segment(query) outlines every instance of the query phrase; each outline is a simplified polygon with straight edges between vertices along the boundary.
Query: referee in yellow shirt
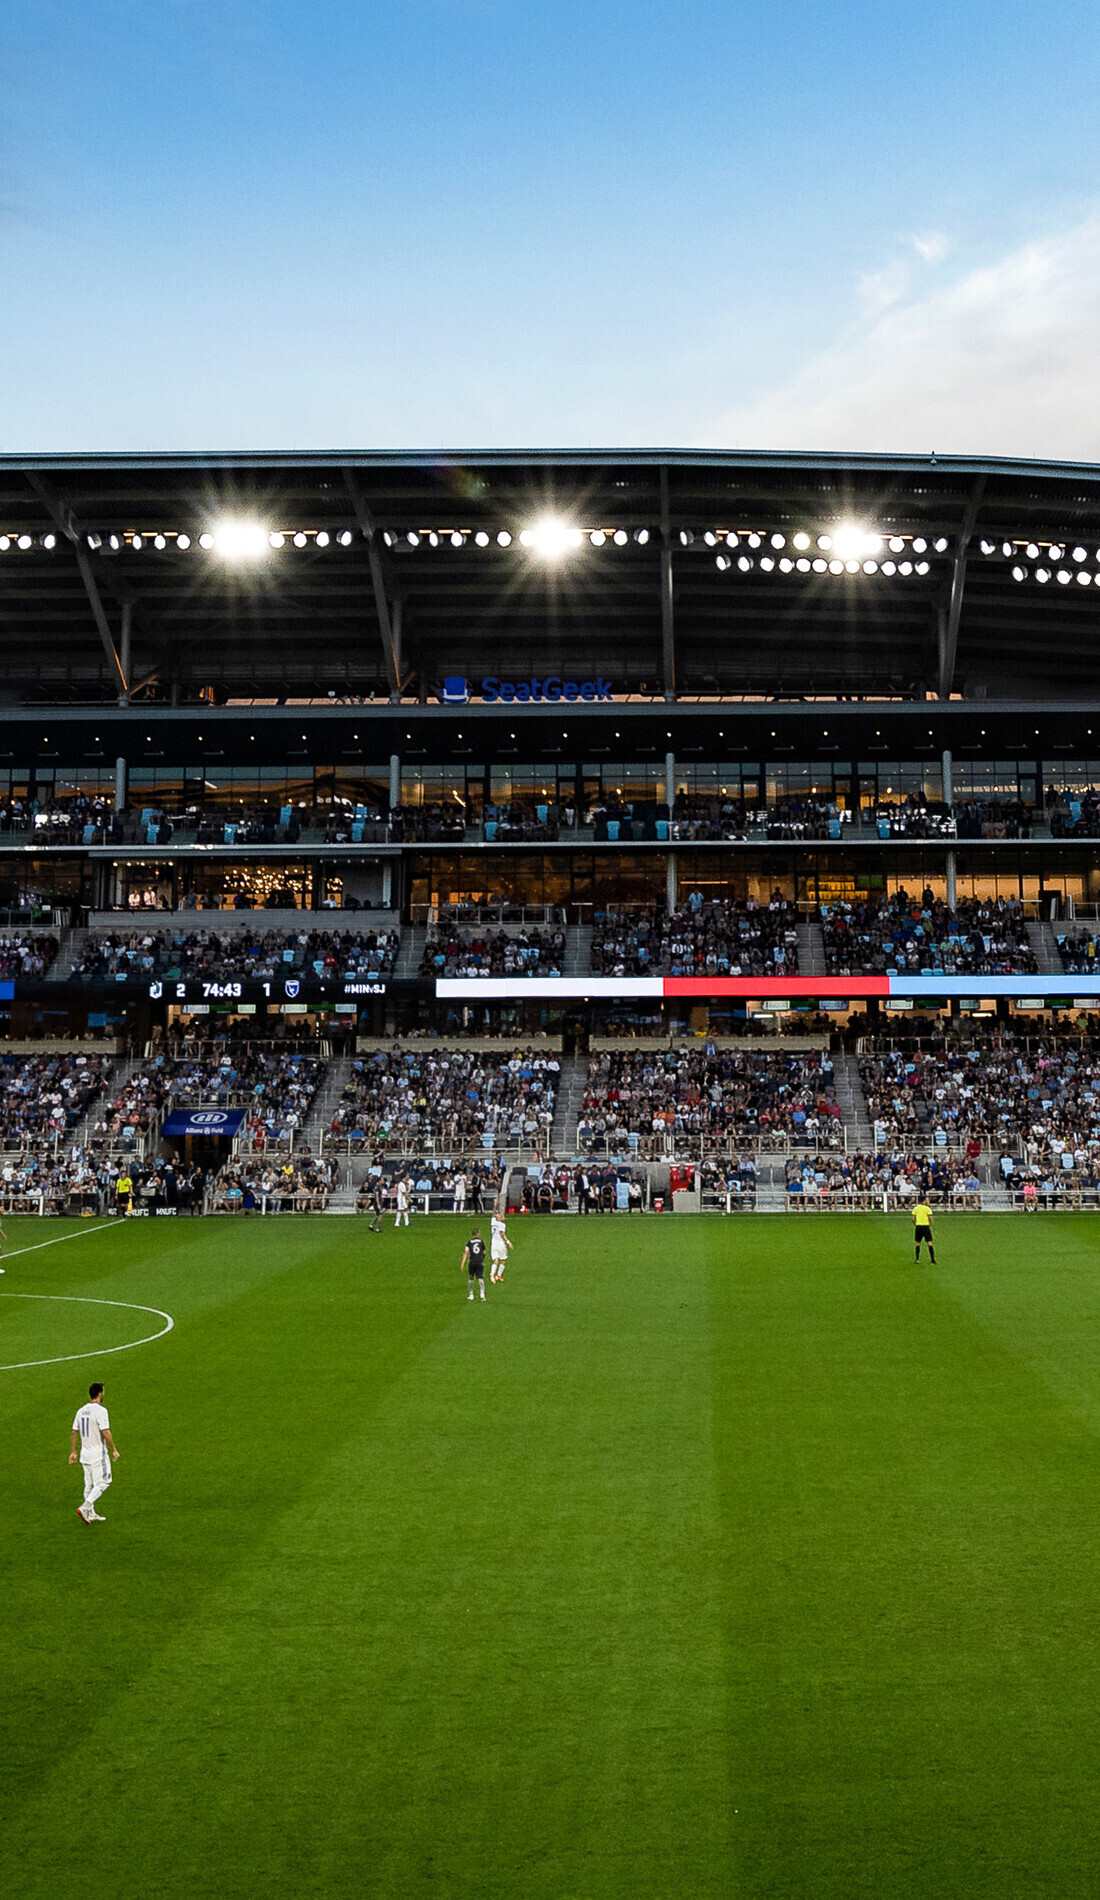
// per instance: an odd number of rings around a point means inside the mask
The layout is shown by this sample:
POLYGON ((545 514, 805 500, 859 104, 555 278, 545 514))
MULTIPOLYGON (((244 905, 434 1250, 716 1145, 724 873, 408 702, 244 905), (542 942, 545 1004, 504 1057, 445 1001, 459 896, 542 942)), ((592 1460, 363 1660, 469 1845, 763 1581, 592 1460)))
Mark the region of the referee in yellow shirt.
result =
POLYGON ((915 1254, 915 1265, 920 1263, 922 1243, 927 1245, 930 1262, 936 1265, 933 1237, 933 1221, 931 1208, 922 1198, 913 1206, 912 1215, 914 1226, 915 1254))

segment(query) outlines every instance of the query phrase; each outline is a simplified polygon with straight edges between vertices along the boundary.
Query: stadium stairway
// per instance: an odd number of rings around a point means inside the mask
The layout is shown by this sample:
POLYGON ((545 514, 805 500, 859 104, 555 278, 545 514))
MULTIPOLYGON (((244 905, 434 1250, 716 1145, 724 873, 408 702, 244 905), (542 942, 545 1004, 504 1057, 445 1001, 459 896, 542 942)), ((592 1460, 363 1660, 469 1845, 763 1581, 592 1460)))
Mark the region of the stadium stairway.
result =
POLYGON ((1045 922, 1029 922, 1026 926, 1029 942, 1036 960, 1039 972, 1043 975, 1063 975, 1063 968, 1056 944, 1053 926, 1045 922))
POLYGON ((412 979, 418 977, 420 962, 428 935, 426 926, 414 926, 402 932, 393 974, 397 979, 412 979))
MULTIPOLYGON (((353 1167, 346 1163, 342 1166, 337 1185, 330 1194, 324 1212, 328 1214, 346 1215, 355 1213, 358 1181, 353 1167)), ((363 1175, 365 1176, 366 1168, 364 1164, 363 1175)))
POLYGON ((70 978, 84 942, 89 933, 86 928, 66 928, 60 934, 58 955, 46 978, 50 982, 60 982, 70 978))
POLYGON ((989 1170, 989 1178, 981 1187, 980 1199, 983 1212, 1013 1212, 1014 1206, 1012 1196, 1002 1179, 994 1161, 989 1170))
POLYGON ((588 1062, 585 1056, 565 1056, 560 1059, 560 1074, 551 1133, 551 1153, 555 1156, 573 1156, 577 1150, 577 1126, 586 1086, 588 1062))
POLYGON ((857 1058, 849 1053, 837 1051, 833 1057, 835 1094, 840 1106, 850 1151, 872 1152, 874 1147, 874 1134, 860 1078, 857 1058))
POLYGON ((323 1131, 328 1127, 351 1072, 352 1058, 344 1057, 329 1062, 324 1079, 299 1133, 298 1139, 303 1148, 311 1152, 321 1153, 323 1131))
POLYGON ((816 922, 804 921, 798 925, 798 941, 799 974, 815 976, 826 976, 826 962, 821 927, 816 922))
POLYGON ((787 1206, 786 1183, 784 1161, 758 1155, 754 1210, 759 1213, 785 1213, 787 1206))
POLYGON ((574 925, 567 928, 565 949, 562 970, 563 976, 581 976, 589 974, 591 969, 591 949, 592 929, 591 925, 574 925))

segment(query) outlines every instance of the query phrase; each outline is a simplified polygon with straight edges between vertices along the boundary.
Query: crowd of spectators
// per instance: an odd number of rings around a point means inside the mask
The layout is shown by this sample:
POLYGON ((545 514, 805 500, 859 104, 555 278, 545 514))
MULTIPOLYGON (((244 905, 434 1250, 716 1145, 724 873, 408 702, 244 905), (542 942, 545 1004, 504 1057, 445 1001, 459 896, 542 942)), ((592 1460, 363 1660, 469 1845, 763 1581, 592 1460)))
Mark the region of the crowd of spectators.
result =
POLYGON ((986 797, 958 802, 955 807, 957 834, 960 839, 973 838, 1030 838, 1032 826, 1032 810, 1018 799, 986 797))
POLYGON ((144 1213, 202 1213, 209 1176, 202 1168, 155 1157, 139 1160, 111 1155, 97 1155, 90 1147, 75 1145, 54 1155, 37 1147, 0 1162, 0 1203, 4 1211, 79 1215, 86 1214, 116 1214, 121 1211, 144 1213), (131 1181, 130 1193, 122 1198, 115 1189, 120 1179, 131 1181))
POLYGON ((591 1058, 577 1132, 578 1149, 593 1155, 681 1153, 688 1146, 704 1150, 785 1146, 789 1143, 832 1146, 842 1142, 842 1112, 835 1095, 832 1063, 827 1051, 794 1052, 735 1049, 694 1051, 683 1048, 663 1051, 606 1051, 591 1058))
POLYGON ((104 1058, 96 1055, 48 1055, 38 1056, 0 1055, 0 1139, 5 1150, 32 1149, 72 1132, 105 1084, 106 1066, 104 1058))
POLYGON ((439 977, 517 975, 561 975, 565 949, 565 933, 562 929, 530 927, 492 932, 464 931, 441 924, 425 944, 419 970, 421 978, 439 977))
POLYGON ((279 1049, 239 1042, 187 1056, 161 1051, 135 1068, 112 1101, 105 1104, 90 1134, 94 1146, 131 1152, 146 1145, 146 1138, 157 1133, 166 1114, 174 1107, 214 1106, 246 1109, 240 1136, 255 1148, 288 1141, 303 1126, 326 1068, 322 1060, 293 1047, 279 1049))
POLYGON ((634 917, 597 914, 594 919, 590 954, 592 971, 607 975, 756 976, 789 976, 798 971, 797 912, 793 903, 775 890, 768 902, 706 899, 696 890, 679 909, 669 912, 658 907, 634 917))
POLYGON ((277 1163, 240 1157, 226 1166, 217 1177, 212 1190, 212 1211, 218 1213, 245 1213, 324 1212, 339 1177, 335 1160, 310 1156, 294 1156, 277 1163))
POLYGON ((919 898, 901 888, 889 898, 871 899, 858 905, 845 900, 822 906, 819 912, 827 975, 888 972, 969 976, 1037 973, 1037 965, 1018 898, 962 899, 953 912, 927 886, 919 898))
POLYGON ((421 1158, 411 1163, 374 1161, 357 1193, 357 1211, 396 1216, 398 1182, 403 1178, 408 1186, 412 1212, 451 1212, 461 1215, 490 1214, 496 1207, 505 1182, 506 1164, 491 1156, 457 1162, 421 1158))
POLYGON ((941 1147, 968 1144, 970 1154, 984 1146, 1000 1150, 1018 1148, 1029 1163, 1067 1168, 1081 1166, 1093 1155, 1100 1155, 1100 1042, 1061 1043, 1039 1040, 1026 1049, 1009 1045, 922 1052, 889 1051, 863 1058, 860 1065, 863 1090, 874 1125, 876 1147, 924 1142, 941 1147))
POLYGON ((1052 837, 1100 837, 1100 791, 1091 786, 1083 791, 1046 788, 1044 803, 1052 837))
POLYGON ((388 1151, 415 1154, 509 1147, 547 1148, 561 1063, 556 1055, 529 1050, 507 1054, 476 1048, 437 1050, 396 1048, 357 1058, 324 1139, 354 1152, 388 1151))
POLYGON ((1071 933, 1057 934, 1056 941, 1063 971, 1068 974, 1088 975, 1094 978, 1100 977, 1100 938, 1093 932, 1078 930, 1071 933))
POLYGON ((204 929, 156 931, 140 926, 127 930, 90 930, 81 947, 72 975, 86 981, 161 977, 200 980, 261 980, 279 975, 300 975, 308 979, 377 979, 393 971, 400 936, 396 930, 351 931, 343 929, 213 931, 204 929))
POLYGON ((968 1155, 912 1153, 895 1148, 869 1153, 825 1154, 814 1157, 792 1157, 785 1165, 786 1187, 789 1205, 833 1207, 865 1207, 882 1203, 884 1194, 895 1207, 923 1199, 931 1205, 942 1204, 981 1209, 981 1184, 975 1159, 968 1155))
POLYGON ((18 931, 0 933, 0 979, 7 980, 18 978, 41 978, 48 973, 58 954, 59 940, 51 933, 29 933, 18 931))

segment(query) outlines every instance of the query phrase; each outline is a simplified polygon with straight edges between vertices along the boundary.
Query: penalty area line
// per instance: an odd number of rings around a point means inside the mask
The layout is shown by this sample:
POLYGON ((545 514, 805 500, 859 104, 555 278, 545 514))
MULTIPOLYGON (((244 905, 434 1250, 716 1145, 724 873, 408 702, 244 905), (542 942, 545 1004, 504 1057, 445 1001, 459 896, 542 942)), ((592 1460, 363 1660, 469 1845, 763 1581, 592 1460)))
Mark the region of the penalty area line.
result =
POLYGON ((174 1329, 174 1318, 166 1312, 143 1304, 79 1296, 46 1295, 26 1293, 0 1292, 0 1298, 27 1299, 108 1306, 152 1314, 163 1319, 167 1323, 156 1332, 141 1339, 113 1347, 97 1349, 28 1362, 17 1362, 0 1366, 0 1371, 23 1369, 113 1355, 155 1341, 174 1329))

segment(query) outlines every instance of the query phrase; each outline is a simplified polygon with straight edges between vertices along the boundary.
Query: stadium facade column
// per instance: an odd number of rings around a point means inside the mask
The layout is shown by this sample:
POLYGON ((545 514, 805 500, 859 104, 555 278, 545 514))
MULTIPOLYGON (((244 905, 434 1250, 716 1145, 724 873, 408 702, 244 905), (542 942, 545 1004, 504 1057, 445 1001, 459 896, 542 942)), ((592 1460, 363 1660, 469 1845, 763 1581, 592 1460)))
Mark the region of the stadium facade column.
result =
POLYGON ((381 902, 382 908, 388 910, 392 908, 392 861, 387 858, 382 861, 381 874, 381 902))
POLYGON ((401 778, 401 764, 399 755, 391 754, 389 762, 389 803, 391 812, 397 809, 400 804, 401 778))
POLYGON ((115 765, 114 809, 117 814, 125 809, 127 800, 127 763, 124 757, 117 757, 115 765))
POLYGON ((943 801, 948 807, 952 806, 954 801, 953 782, 953 761, 952 754, 949 749, 945 749, 942 754, 942 771, 943 801))
POLYGON ((946 899, 949 910, 954 911, 956 906, 957 890, 957 867, 956 854, 954 850, 949 850, 946 855, 945 866, 946 888, 946 899))
POLYGON ((668 910, 673 913, 677 908, 678 894, 678 878, 677 855, 675 851, 669 851, 666 862, 666 898, 668 910))

